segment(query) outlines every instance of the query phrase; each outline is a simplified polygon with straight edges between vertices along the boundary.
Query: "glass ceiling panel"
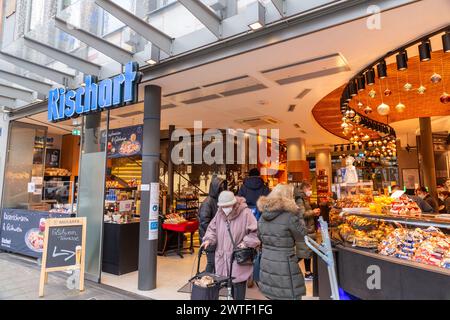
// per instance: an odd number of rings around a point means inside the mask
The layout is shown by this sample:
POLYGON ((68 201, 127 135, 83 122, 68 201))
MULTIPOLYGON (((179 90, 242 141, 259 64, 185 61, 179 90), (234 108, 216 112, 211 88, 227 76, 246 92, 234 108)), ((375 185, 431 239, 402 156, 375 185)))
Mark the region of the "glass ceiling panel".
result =
POLYGON ((177 3, 150 14, 147 19, 148 23, 153 26, 157 28, 166 34, 173 38, 179 38, 200 29, 205 28, 203 24, 188 11, 184 6, 179 3, 177 3))
MULTIPOLYGON (((106 11, 97 5, 94 0, 80 0, 59 13, 56 16, 74 26, 106 40, 120 47, 133 53, 140 52, 148 42, 143 38, 106 11)), ((132 12, 134 11, 134 0, 115 0, 114 2, 126 9, 132 12)))

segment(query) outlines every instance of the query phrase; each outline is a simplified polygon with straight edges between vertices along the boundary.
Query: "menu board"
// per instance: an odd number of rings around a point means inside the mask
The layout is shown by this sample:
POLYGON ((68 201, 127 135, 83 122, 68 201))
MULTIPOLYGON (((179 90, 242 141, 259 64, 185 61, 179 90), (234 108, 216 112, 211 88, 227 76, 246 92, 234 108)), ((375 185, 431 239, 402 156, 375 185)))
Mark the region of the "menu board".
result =
POLYGON ((108 135, 108 139, 107 152, 108 158, 115 158, 142 155, 143 129, 143 125, 138 126, 134 126, 115 129, 109 130, 108 135))
POLYGON ((44 242, 39 289, 39 297, 44 296, 44 286, 48 281, 48 273, 56 271, 73 271, 71 276, 67 281, 75 284, 78 283, 80 292, 84 290, 84 270, 85 256, 86 224, 87 220, 84 216, 80 218, 48 219, 46 223, 46 227, 44 235, 44 242))
POLYGON ((48 239, 46 261, 46 268, 65 267, 76 265, 76 259, 75 255, 77 246, 82 246, 82 239, 83 225, 76 225, 74 226, 55 226, 49 227, 48 235, 49 235, 48 239))
POLYGON ((16 209, 2 209, 1 221, 0 238, 1 238, 0 247, 3 250, 17 253, 36 258, 41 257, 43 250, 44 241, 45 223, 48 218, 56 218, 67 217, 67 215, 61 214, 52 214, 45 212, 32 211, 16 209))

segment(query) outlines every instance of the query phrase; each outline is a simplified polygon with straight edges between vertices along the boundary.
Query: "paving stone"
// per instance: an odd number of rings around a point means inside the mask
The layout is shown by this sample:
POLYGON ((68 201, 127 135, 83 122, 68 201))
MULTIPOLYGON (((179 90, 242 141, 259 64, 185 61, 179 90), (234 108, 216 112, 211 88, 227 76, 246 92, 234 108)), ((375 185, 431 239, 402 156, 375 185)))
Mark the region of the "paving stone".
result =
POLYGON ((25 258, 6 253, 0 253, 0 299, 21 300, 97 300, 119 300, 142 299, 147 299, 147 298, 128 293, 99 284, 85 280, 85 291, 81 292, 67 289, 66 282, 68 274, 63 272, 53 273, 49 274, 48 284, 45 287, 45 295, 42 299, 38 297, 38 293, 40 273, 40 268, 35 261, 25 258))

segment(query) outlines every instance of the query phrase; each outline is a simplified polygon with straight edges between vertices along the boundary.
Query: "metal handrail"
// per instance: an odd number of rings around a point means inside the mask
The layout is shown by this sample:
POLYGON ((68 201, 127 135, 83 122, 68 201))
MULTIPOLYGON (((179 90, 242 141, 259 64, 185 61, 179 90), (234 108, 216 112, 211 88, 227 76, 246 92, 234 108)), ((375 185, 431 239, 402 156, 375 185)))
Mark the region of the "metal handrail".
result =
MULTIPOLYGON (((205 196, 208 194, 206 193, 194 184, 188 179, 181 174, 181 173, 176 170, 173 171, 178 174, 181 178, 188 182, 189 186, 190 185, 199 192, 199 195, 205 196)), ((160 158, 160 162, 162 162, 166 168, 168 165, 165 161, 160 158)))
POLYGON ((322 236, 322 244, 319 244, 312 239, 308 236, 305 236, 305 241, 306 245, 320 257, 327 265, 329 277, 331 292, 331 298, 334 300, 340 300, 336 273, 335 269, 335 265, 331 242, 328 231, 328 224, 323 219, 323 217, 319 217, 320 228, 322 236))

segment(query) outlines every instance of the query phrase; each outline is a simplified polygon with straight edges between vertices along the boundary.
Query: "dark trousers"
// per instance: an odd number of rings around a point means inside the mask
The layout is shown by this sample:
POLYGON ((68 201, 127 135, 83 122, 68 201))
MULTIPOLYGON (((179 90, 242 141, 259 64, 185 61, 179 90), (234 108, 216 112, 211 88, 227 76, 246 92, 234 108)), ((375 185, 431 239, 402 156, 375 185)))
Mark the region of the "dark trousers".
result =
POLYGON ((311 260, 309 257, 308 259, 304 259, 305 271, 306 272, 308 273, 311 272, 311 260))
POLYGON ((215 248, 214 250, 206 249, 206 252, 207 262, 205 271, 209 273, 215 273, 215 248))
POLYGON ((245 282, 233 283, 232 287, 232 291, 233 299, 236 300, 245 300, 246 292, 247 281, 243 281, 245 282))

